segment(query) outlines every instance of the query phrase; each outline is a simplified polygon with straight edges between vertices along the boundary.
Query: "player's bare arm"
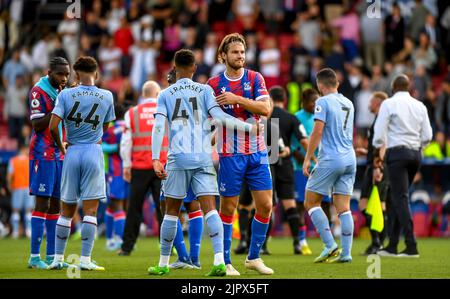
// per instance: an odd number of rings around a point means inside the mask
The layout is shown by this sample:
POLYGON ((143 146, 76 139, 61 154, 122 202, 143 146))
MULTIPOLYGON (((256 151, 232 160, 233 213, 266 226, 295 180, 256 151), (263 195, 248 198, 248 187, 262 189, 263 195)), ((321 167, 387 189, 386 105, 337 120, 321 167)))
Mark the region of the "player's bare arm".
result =
POLYGON ((237 104, 241 106, 248 111, 262 116, 268 116, 270 112, 270 103, 269 98, 262 100, 256 101, 240 96, 234 94, 230 92, 225 92, 216 97, 216 100, 219 105, 233 105, 237 104))
POLYGON ((311 163, 311 159, 313 159, 314 153, 316 150, 320 142, 325 124, 324 122, 316 120, 314 126, 313 131, 311 135, 309 143, 308 148, 303 166, 303 172, 305 176, 309 177, 310 174, 309 171, 311 163))
POLYGON ((50 131, 52 136, 61 152, 65 155, 66 153, 66 149, 64 146, 60 137, 59 129, 58 127, 61 121, 61 118, 54 114, 51 114, 50 125, 50 131))
POLYGON ((48 114, 40 118, 33 119, 31 122, 32 124, 33 129, 37 132, 39 132, 43 131, 49 127, 50 120, 52 115, 53 114, 49 113, 48 114))

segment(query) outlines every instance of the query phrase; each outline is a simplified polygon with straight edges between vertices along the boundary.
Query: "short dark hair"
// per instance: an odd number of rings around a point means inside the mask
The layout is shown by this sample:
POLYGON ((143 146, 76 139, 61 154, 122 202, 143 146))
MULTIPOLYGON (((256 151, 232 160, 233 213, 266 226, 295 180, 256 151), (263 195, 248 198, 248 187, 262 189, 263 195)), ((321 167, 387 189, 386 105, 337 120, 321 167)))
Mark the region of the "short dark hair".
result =
POLYGON ((303 102, 310 102, 314 101, 320 96, 318 92, 313 88, 308 88, 302 92, 302 98, 303 102))
POLYGON ((177 69, 173 68, 168 72, 167 77, 167 81, 169 84, 170 85, 174 84, 176 81, 176 70, 177 69))
POLYGON ((98 70, 98 64, 97 62, 93 57, 89 56, 83 56, 78 58, 73 67, 75 71, 79 71, 87 73, 92 73, 98 70))
POLYGON ((410 83, 410 81, 407 75, 403 74, 399 74, 394 80, 392 83, 392 89, 395 91, 408 91, 410 83))
POLYGON ((62 65, 69 65, 69 63, 64 57, 56 56, 52 58, 51 58, 49 62, 49 66, 50 70, 55 70, 57 66, 62 65))
POLYGON ((324 68, 318 72, 316 77, 317 81, 326 86, 327 87, 336 87, 338 82, 336 73, 330 68, 324 68))
POLYGON ((286 98, 287 98, 286 93, 283 87, 276 85, 278 86, 273 86, 269 91, 270 96, 274 102, 284 102, 286 98))
POLYGON ((174 57, 175 65, 178 67, 184 68, 185 67, 189 67, 195 64, 195 57, 193 51, 192 51, 188 49, 181 49, 176 52, 174 57))

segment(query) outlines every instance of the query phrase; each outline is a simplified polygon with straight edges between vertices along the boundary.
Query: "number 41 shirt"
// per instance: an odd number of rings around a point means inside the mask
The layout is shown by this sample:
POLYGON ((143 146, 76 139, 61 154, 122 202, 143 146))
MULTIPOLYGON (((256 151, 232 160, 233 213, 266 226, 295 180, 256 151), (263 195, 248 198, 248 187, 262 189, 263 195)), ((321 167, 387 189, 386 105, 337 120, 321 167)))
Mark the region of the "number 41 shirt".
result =
POLYGON ((95 144, 101 140, 103 133, 103 124, 115 120, 115 116, 112 93, 110 91, 93 86, 81 85, 74 88, 65 89, 58 95, 55 107, 52 113, 64 120, 67 136, 67 141, 71 144, 95 144))

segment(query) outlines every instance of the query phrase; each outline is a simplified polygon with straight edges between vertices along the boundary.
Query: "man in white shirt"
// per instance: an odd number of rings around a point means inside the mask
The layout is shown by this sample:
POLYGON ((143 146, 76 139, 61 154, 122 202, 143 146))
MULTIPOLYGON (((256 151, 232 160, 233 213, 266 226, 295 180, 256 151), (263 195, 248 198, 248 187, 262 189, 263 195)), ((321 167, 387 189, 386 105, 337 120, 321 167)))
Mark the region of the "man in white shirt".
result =
POLYGON ((374 158, 374 166, 383 168, 383 158, 380 154, 380 149, 384 144, 387 148, 386 155, 386 163, 389 176, 391 197, 388 203, 387 211, 388 215, 388 227, 389 245, 383 250, 377 252, 380 256, 388 256, 419 257, 413 229, 413 223, 408 204, 409 200, 408 190, 421 163, 421 150, 432 140, 432 130, 426 107, 422 103, 411 96, 408 91, 410 85, 408 77, 402 74, 395 78, 392 85, 393 96, 382 103, 374 129, 373 145, 375 149, 374 158), (401 229, 405 236, 406 249, 397 255, 397 250, 401 229))

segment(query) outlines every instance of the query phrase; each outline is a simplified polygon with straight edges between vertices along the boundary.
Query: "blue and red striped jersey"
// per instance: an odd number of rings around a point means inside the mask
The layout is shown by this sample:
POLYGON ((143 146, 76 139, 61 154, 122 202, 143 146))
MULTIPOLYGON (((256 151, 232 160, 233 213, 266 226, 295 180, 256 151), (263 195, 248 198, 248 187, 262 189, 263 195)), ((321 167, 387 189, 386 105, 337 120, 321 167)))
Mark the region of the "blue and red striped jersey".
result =
MULTIPOLYGON (((120 143, 123 132, 125 132, 125 123, 122 119, 114 122, 114 125, 111 125, 104 133, 102 139, 105 143, 112 145, 120 145, 120 143)), ((115 177, 123 175, 122 160, 118 151, 116 152, 108 154, 108 168, 107 175, 115 177)))
MULTIPOLYGON (((245 68, 242 77, 235 79, 231 79, 226 76, 225 72, 209 79, 207 83, 212 87, 216 95, 220 95, 221 93, 228 92, 256 101, 266 99, 268 99, 269 95, 265 83, 264 79, 260 73, 246 69, 245 68)), ((237 154, 249 154, 266 150, 263 133, 262 132, 257 136, 251 136, 247 133, 235 130, 223 128, 224 129, 219 131, 218 148, 219 155, 226 156, 237 154)), ((241 107, 238 105, 221 105, 223 111, 241 120, 253 123, 260 120, 260 116, 250 112, 241 107)))
MULTIPOLYGON (((44 131, 36 132, 33 128, 31 135, 29 157, 30 160, 63 160, 64 156, 60 152, 50 133, 50 129, 46 128, 44 131)), ((30 120, 41 118, 52 112, 55 102, 45 91, 38 86, 34 86, 29 93, 29 102, 31 114, 30 115, 30 120)), ((62 132, 63 136, 62 140, 65 141, 65 131, 63 127, 62 132)))

